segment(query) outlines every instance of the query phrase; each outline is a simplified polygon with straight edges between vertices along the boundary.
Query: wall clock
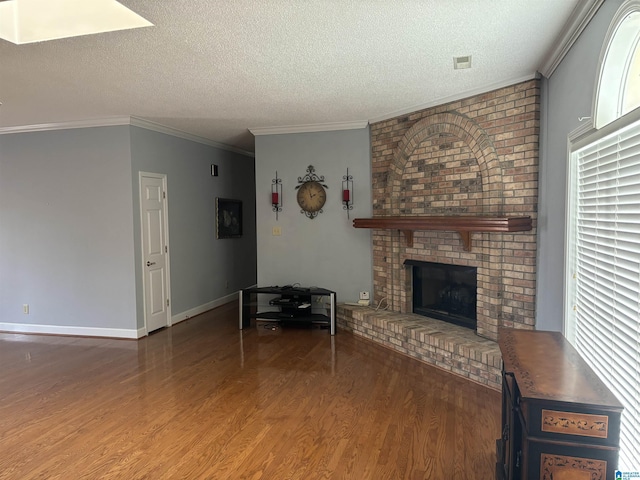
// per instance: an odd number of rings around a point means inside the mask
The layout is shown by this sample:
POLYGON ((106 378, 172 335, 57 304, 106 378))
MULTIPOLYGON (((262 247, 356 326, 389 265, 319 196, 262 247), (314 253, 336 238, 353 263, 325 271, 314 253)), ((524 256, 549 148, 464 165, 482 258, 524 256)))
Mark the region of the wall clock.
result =
POLYGON ((324 181, 324 176, 319 176, 315 173, 315 169, 311 164, 307 169, 306 175, 302 177, 298 177, 298 181, 300 185, 296 186, 297 191, 297 201, 301 209, 301 213, 305 214, 309 218, 314 219, 318 214, 323 212, 322 209, 326 201, 326 193, 327 185, 322 184, 324 181))

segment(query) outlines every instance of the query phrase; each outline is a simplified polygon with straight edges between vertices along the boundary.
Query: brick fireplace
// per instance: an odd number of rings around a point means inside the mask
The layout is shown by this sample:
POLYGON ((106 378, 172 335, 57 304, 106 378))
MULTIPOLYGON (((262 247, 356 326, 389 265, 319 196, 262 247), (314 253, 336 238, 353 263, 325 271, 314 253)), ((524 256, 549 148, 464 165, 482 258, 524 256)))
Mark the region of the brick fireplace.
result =
POLYGON ((400 231, 392 229, 372 229, 374 282, 374 304, 388 304, 388 311, 419 322, 411 317, 412 288, 411 269, 404 266, 408 260, 477 267, 477 337, 495 342, 500 326, 530 329, 534 326, 539 113, 540 107, 540 88, 538 80, 531 80, 483 94, 376 123, 371 125, 373 217, 423 216, 531 216, 533 227, 531 231, 510 233, 491 232, 471 233, 470 250, 466 251, 460 235, 454 231, 414 231, 412 245, 400 231))

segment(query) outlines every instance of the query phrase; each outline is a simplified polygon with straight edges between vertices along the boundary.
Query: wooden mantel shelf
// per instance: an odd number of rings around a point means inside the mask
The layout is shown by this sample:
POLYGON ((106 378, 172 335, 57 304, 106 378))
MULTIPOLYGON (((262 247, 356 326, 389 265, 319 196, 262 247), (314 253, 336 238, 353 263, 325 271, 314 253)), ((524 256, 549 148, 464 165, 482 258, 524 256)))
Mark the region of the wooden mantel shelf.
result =
POLYGON ((459 233, 463 242, 465 251, 471 251, 471 232, 513 232, 530 231, 532 227, 532 220, 530 216, 514 217, 459 216, 387 216, 385 217, 363 218, 355 218, 352 225, 356 228, 385 229, 397 229, 403 232, 409 247, 413 247, 413 232, 417 230, 434 230, 455 231, 459 233))

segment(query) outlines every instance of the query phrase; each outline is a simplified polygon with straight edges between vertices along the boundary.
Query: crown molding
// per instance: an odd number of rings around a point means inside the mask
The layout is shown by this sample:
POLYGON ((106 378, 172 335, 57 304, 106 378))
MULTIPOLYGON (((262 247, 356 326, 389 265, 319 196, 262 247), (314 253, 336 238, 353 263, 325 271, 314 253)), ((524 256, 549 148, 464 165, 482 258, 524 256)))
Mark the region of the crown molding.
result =
POLYGON ((574 9, 564 26, 560 35, 553 44, 553 46, 547 54, 540 70, 541 74, 548 78, 550 77, 594 16, 605 0, 582 0, 574 9))
POLYGON ((87 128, 109 126, 126 125, 130 125, 130 117, 126 116, 114 117, 76 121, 61 122, 38 124, 7 127, 0 127, 0 135, 5 134, 35 132, 70 129, 87 128))
POLYGON ((254 136, 299 133, 308 133, 330 131, 334 131, 358 129, 364 128, 368 125, 368 121, 343 122, 317 124, 297 125, 287 126, 250 128, 249 130, 254 136))
POLYGON ((130 119, 130 125, 165 134, 203 144, 251 157, 255 157, 255 153, 234 147, 229 145, 214 141, 195 135, 170 127, 154 122, 137 117, 132 116, 130 119))
POLYGON ((72 129, 127 125, 134 126, 203 144, 251 157, 255 157, 255 153, 217 142, 170 127, 136 117, 130 116, 121 116, 117 117, 109 117, 98 119, 40 124, 6 127, 0 127, 0 135, 7 134, 50 131, 72 129))
POLYGON ((535 72, 525 76, 487 85, 470 90, 464 91, 448 97, 442 97, 427 103, 411 106, 376 117, 369 119, 370 124, 391 119, 403 115, 408 114, 453 102, 495 90, 538 78, 539 74, 535 72))

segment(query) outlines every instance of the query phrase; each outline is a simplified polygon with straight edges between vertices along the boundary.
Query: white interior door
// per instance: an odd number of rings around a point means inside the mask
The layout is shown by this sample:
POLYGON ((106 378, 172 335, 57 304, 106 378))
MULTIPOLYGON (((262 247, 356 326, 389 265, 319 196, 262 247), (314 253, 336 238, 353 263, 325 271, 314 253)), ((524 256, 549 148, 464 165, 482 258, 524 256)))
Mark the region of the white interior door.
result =
POLYGON ((144 300, 145 324, 147 333, 166 326, 170 326, 170 304, 168 266, 168 243, 166 193, 166 176, 146 173, 140 173, 140 196, 141 214, 144 300))

